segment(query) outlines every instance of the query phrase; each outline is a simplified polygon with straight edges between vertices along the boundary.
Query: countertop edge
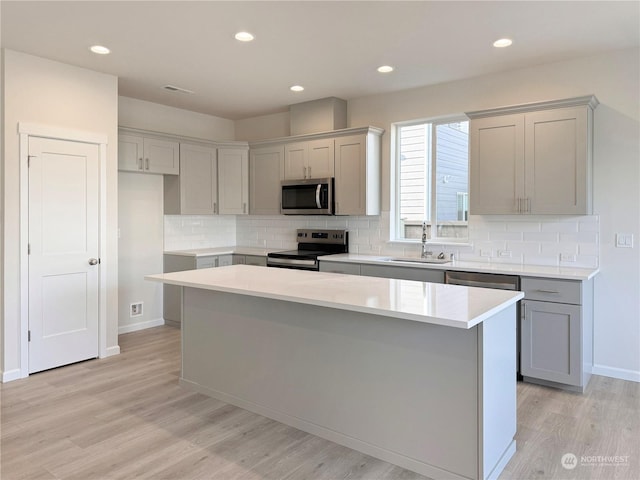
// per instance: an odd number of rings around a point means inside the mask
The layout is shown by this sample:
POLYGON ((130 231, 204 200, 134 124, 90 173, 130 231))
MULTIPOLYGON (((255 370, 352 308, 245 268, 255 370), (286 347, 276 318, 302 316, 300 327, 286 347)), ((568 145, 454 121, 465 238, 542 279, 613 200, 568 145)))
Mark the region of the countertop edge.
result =
POLYGON ((213 247, 197 249, 168 250, 163 251, 163 255, 171 255, 195 257, 198 258, 203 257, 225 255, 235 254, 240 255, 267 256, 268 253, 281 250, 283 249, 265 249, 257 247, 226 246, 224 247, 213 247))
POLYGON ((600 268, 563 267, 536 265, 506 264, 486 264, 482 263, 454 261, 446 264, 433 263, 417 264, 413 262, 388 261, 389 255, 379 255, 343 254, 335 254, 321 257, 319 262, 336 263, 365 264, 374 265, 393 266, 408 268, 439 270, 446 271, 446 270, 513 275, 517 275, 525 277, 557 279, 580 281, 587 281, 592 279, 600 272, 600 268))
POLYGON ((143 278, 148 281, 153 281, 171 285, 215 291, 276 300, 287 301, 296 303, 376 315, 434 325, 465 329, 473 328, 498 312, 524 298, 524 294, 520 292, 513 292, 513 297, 500 303, 471 319, 467 321, 421 315, 346 303, 337 302, 270 292, 257 291, 185 280, 178 280, 165 277, 172 274, 156 274, 154 275, 147 275, 143 278))

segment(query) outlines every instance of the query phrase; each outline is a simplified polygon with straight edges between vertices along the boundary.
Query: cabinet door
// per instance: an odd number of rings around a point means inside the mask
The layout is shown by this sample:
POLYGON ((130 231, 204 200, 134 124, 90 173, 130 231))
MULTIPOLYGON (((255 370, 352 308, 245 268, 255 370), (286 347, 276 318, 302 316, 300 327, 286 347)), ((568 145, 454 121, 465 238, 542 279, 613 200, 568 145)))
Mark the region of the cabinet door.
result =
POLYGON ((234 263, 233 259, 233 255, 220 255, 218 258, 218 262, 217 266, 220 267, 233 265, 234 263))
POLYGON ((267 147, 251 149, 250 154, 250 208, 249 210, 251 214, 268 215, 280 214, 281 204, 281 172, 284 161, 284 146, 278 146, 276 147, 267 147))
POLYGON ((219 214, 248 214, 249 188, 248 155, 248 151, 243 149, 218 149, 218 180, 219 214))
POLYGON ((336 214, 343 215, 366 215, 366 190, 367 186, 366 157, 366 135, 355 135, 335 139, 335 202, 336 214))
POLYGON ((581 332, 580 306, 536 301, 522 301, 521 346, 521 374, 525 377, 536 378, 570 385, 581 386, 582 377, 581 332))
POLYGON ((334 141, 333 137, 328 139, 321 139, 310 141, 308 143, 308 157, 306 175, 307 178, 325 178, 334 176, 334 141))
POLYGON ((306 171, 308 152, 308 142, 298 142, 285 145, 284 160, 284 179, 302 179, 307 178, 306 171))
POLYGON ((144 167, 143 151, 144 147, 143 142, 143 136, 123 135, 122 134, 118 136, 118 169, 125 171, 143 171, 144 167))
POLYGON ((587 107, 574 107, 527 113, 525 117, 525 136, 526 140, 525 161, 525 196, 528 202, 529 214, 589 214, 589 207, 587 200, 589 184, 588 171, 587 107))
POLYGON ((206 256, 204 257, 198 257, 196 260, 196 269, 210 268, 214 268, 219 266, 219 256, 206 256))
POLYGON ((197 215, 204 214, 217 214, 217 164, 215 148, 184 144, 180 144, 180 213, 197 215))
POLYGON ((470 214, 514 214, 519 213, 519 199, 524 198, 524 114, 519 114, 473 119, 470 124, 470 214))
POLYGON ((143 140, 144 144, 144 170, 146 173, 169 174, 179 175, 179 143, 177 142, 145 137, 143 140))

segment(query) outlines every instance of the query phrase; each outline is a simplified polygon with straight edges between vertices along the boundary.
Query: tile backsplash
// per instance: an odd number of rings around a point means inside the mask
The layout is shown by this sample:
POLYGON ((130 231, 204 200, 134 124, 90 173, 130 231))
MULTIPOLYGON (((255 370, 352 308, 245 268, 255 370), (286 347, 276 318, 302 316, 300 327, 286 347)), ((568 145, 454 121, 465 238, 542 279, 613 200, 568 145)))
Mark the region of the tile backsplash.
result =
POLYGON ((164 215, 164 251, 215 247, 220 246, 231 246, 236 244, 236 221, 235 216, 223 215, 216 216, 210 215, 164 215))
MULTIPOLYGON (((599 216, 531 216, 471 216, 469 222, 469 245, 448 245, 432 244, 429 248, 435 253, 453 254, 460 260, 490 263, 508 263, 596 268, 599 261, 599 216)), ((351 253, 398 256, 417 256, 420 252, 420 244, 405 242, 389 242, 390 212, 382 212, 381 216, 369 217, 294 216, 165 216, 165 250, 236 245, 274 249, 290 249, 296 247, 295 233, 298 228, 324 228, 347 229, 349 233, 349 247, 351 253)))

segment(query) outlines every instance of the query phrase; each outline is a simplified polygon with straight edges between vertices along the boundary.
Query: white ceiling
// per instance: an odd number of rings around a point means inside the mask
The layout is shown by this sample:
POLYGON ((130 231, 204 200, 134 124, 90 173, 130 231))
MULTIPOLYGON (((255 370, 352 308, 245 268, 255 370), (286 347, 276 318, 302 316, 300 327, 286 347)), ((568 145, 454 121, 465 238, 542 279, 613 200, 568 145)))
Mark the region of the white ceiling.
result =
POLYGON ((0 2, 1 40, 3 47, 119 76, 119 94, 235 120, 285 110, 291 104, 331 96, 346 99, 422 86, 640 45, 640 1, 548 1, 441 1, 292 1, 288 2, 198 1, 127 1, 41 2, 4 0, 0 2), (233 36, 239 30, 251 31, 257 39, 250 43, 239 43, 233 36), (88 47, 96 43, 108 46, 113 53, 102 57, 89 52, 88 47), (492 48, 492 41, 502 37, 512 37, 514 45, 505 49, 492 48), (191 90, 196 94, 170 93, 160 87, 168 83, 191 90), (383 75, 375 71, 383 63, 397 67, 394 73, 383 75), (300 94, 288 90, 295 83, 307 88, 300 94))

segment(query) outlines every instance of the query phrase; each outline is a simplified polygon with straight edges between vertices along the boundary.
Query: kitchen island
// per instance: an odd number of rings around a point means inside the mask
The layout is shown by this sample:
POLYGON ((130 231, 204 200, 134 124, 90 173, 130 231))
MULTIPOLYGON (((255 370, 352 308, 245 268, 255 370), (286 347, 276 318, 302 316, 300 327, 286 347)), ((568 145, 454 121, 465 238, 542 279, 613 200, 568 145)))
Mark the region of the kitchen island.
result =
POLYGON ((183 298, 182 385, 433 478, 484 479, 497 477, 515 451, 516 409, 516 304, 522 293, 400 280, 237 265, 225 267, 146 276, 151 280, 184 287, 183 298))

